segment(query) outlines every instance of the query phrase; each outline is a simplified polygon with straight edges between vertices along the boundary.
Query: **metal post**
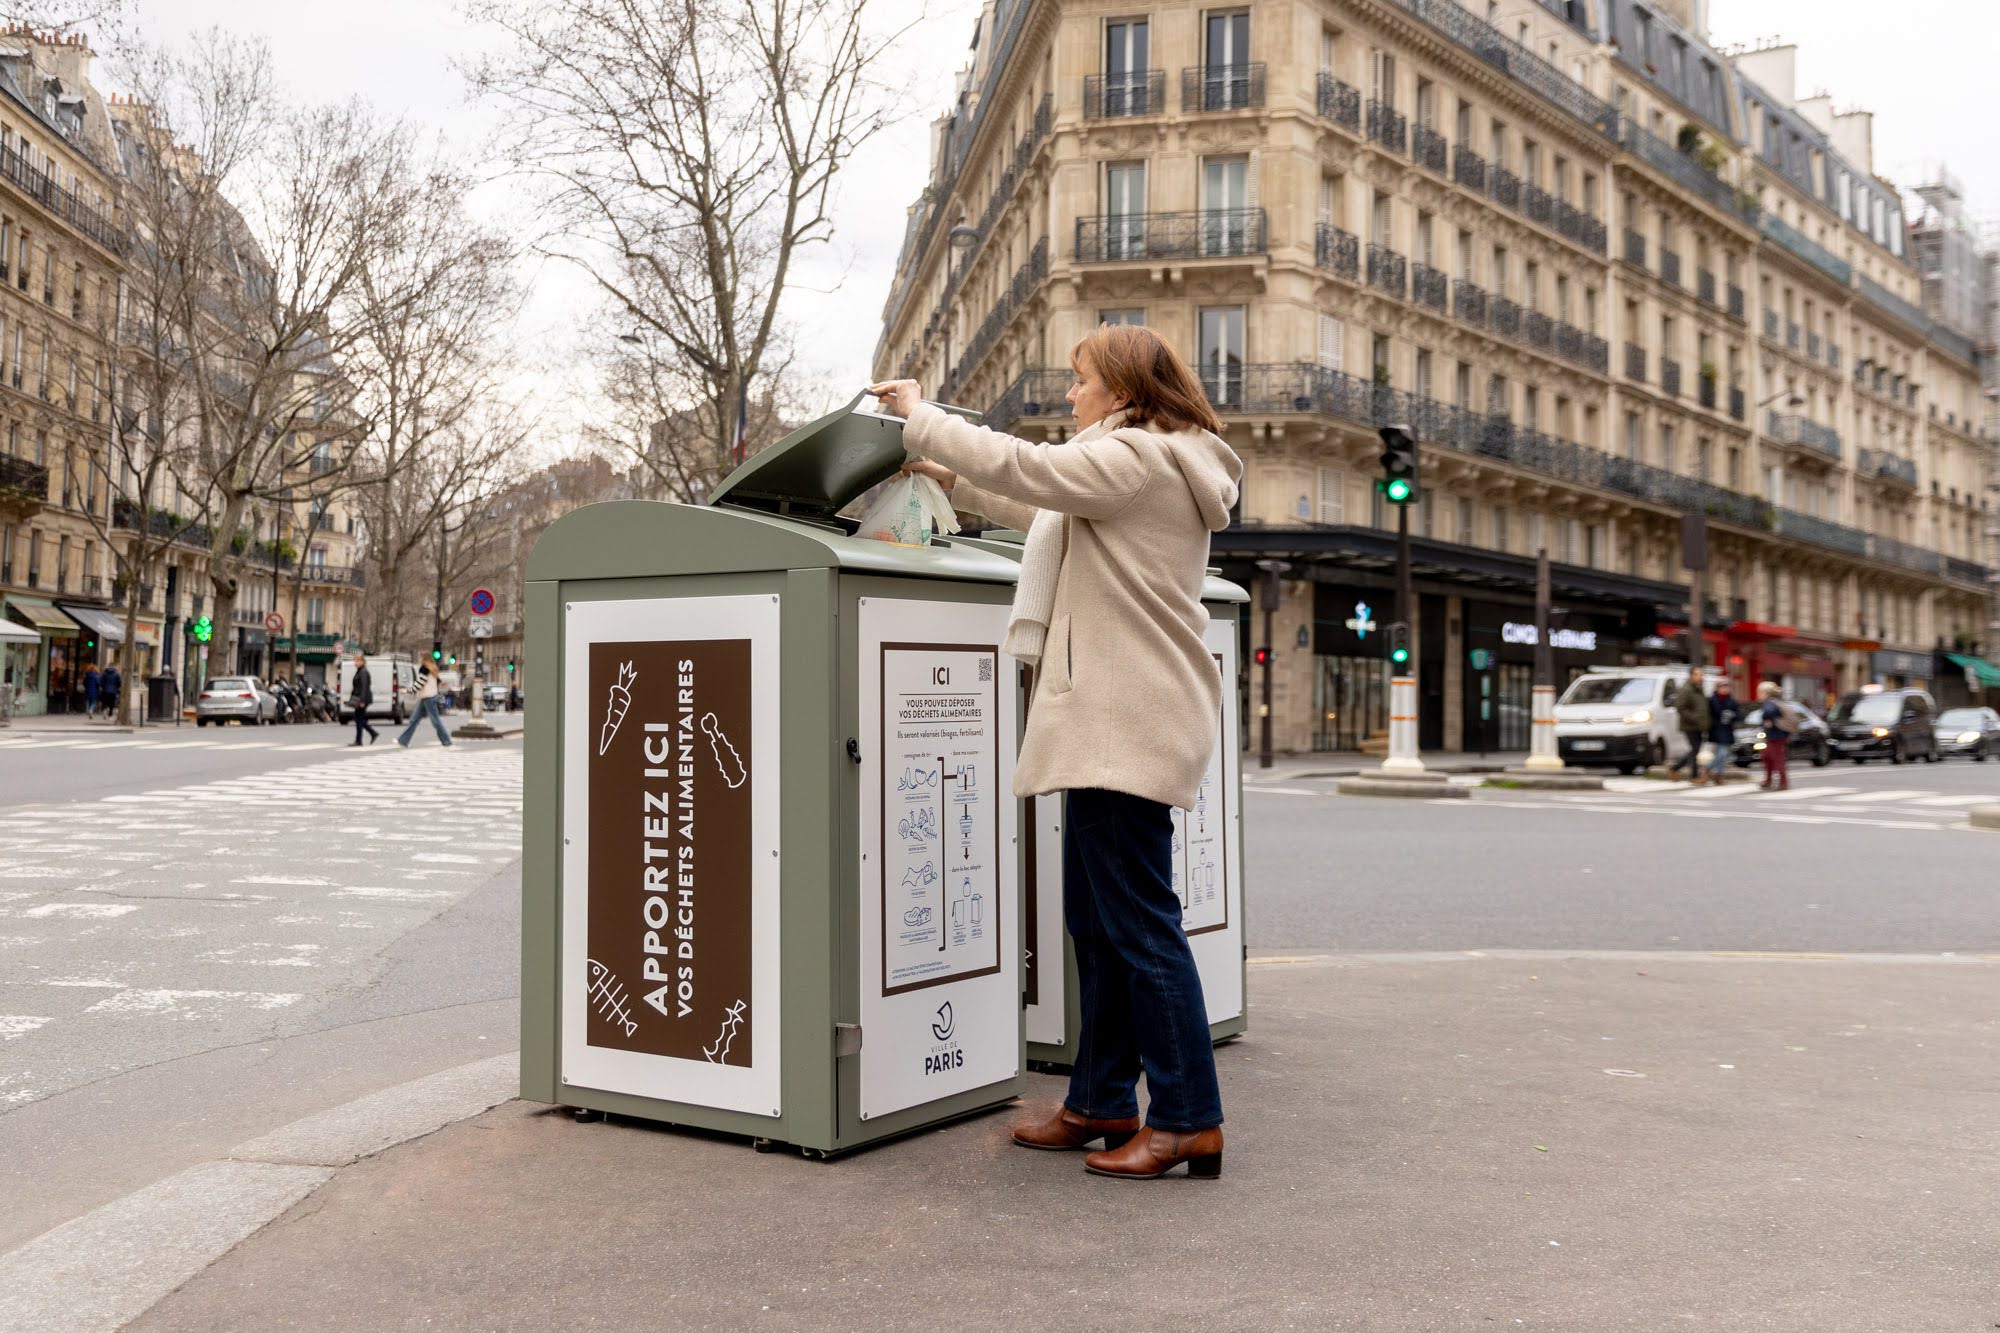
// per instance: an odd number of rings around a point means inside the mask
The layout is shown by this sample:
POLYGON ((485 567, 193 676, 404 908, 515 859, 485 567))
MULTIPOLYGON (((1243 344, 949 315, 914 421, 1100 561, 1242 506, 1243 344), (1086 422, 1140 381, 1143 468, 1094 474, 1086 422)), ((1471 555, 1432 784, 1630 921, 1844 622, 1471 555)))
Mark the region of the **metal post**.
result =
POLYGON ((1412 583, 1408 504, 1397 504, 1398 527, 1395 619, 1410 627, 1411 645, 1410 660, 1398 674, 1391 675, 1389 750, 1381 766, 1382 772, 1409 774, 1425 772, 1425 766, 1419 755, 1418 726, 1416 631, 1413 618, 1416 607, 1412 583))
POLYGON ((1535 616, 1536 634, 1533 671, 1531 730, 1531 751, 1524 767, 1537 771, 1561 770, 1564 766, 1556 743, 1554 710, 1555 692, 1552 653, 1552 601, 1549 557, 1546 548, 1540 548, 1537 557, 1536 608, 1535 616))
POLYGON ((1262 574, 1259 587, 1259 603, 1263 616, 1262 644, 1264 660, 1262 669, 1259 729, 1259 768, 1266 769, 1272 767, 1274 759, 1273 727, 1275 654, 1274 637, 1274 615, 1282 599, 1280 576, 1291 568, 1286 561, 1258 560, 1257 565, 1262 574))

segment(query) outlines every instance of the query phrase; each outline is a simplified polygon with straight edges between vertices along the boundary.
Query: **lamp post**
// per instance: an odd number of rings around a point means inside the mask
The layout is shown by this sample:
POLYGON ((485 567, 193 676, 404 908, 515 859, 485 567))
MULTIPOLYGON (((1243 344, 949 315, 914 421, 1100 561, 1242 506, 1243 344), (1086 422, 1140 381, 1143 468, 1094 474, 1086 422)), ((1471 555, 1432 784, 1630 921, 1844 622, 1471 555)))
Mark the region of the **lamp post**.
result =
POLYGON ((962 219, 950 229, 947 237, 950 248, 947 255, 947 280, 945 294, 947 309, 944 324, 943 373, 938 390, 940 401, 951 396, 952 365, 951 356, 951 331, 953 322, 950 309, 955 297, 958 257, 979 242, 981 234, 978 229, 965 224, 962 219))

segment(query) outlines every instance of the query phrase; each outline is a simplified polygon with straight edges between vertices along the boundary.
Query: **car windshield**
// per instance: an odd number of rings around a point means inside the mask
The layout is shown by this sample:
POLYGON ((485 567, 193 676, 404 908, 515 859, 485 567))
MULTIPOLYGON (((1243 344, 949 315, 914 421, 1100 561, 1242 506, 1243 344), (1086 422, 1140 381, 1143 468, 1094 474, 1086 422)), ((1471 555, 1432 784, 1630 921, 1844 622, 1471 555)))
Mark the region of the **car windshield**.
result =
POLYGON ((1874 724, 1894 723, 1901 715, 1901 697, 1882 694, 1849 695, 1842 699, 1836 708, 1832 720, 1836 722, 1854 722, 1874 724))
POLYGON ((1656 680, 1649 677, 1607 677, 1583 677, 1573 682, 1560 701, 1564 705, 1616 704, 1643 704, 1651 701, 1656 680))
POLYGON ((1981 726, 1983 719, 1981 710, 1970 708, 1950 709, 1939 716, 1938 725, 1943 728, 1954 729, 1975 729, 1981 726))
POLYGON ((244 678, 215 678, 207 682, 204 689, 209 692, 232 691, 242 692, 251 689, 250 682, 244 678))

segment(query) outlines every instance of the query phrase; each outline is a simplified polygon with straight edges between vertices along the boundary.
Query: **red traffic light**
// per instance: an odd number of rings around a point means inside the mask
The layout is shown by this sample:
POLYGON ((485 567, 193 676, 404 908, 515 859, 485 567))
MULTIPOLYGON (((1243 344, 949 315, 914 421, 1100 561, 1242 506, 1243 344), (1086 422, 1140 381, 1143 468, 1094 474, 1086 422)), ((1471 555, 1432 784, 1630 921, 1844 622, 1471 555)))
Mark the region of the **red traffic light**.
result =
POLYGON ((1267 665, 1270 659, 1270 648, 1262 646, 1254 648, 1254 661, 1256 665, 1267 665))

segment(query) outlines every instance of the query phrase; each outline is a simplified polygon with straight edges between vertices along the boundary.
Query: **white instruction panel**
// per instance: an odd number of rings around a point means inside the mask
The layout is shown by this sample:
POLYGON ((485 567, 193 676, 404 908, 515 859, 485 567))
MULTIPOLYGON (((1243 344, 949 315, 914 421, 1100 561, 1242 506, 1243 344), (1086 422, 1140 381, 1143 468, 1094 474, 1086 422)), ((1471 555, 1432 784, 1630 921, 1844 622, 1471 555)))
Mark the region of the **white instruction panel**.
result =
POLYGON ((1174 886, 1183 906, 1183 921, 1202 982, 1208 1020, 1213 1023, 1237 1018, 1244 1011, 1240 792, 1241 740, 1234 702, 1236 698, 1237 647, 1235 626, 1231 622, 1211 620, 1205 637, 1224 685, 1216 742, 1192 811, 1174 810, 1174 886))
POLYGON ((861 1115, 867 1119, 1010 1078, 1020 1070, 1020 926, 1014 919, 1017 887, 1016 808, 1012 784, 1018 689, 1013 664, 1000 653, 1009 608, 1001 605, 863 598, 859 610, 861 781, 861 1115))

